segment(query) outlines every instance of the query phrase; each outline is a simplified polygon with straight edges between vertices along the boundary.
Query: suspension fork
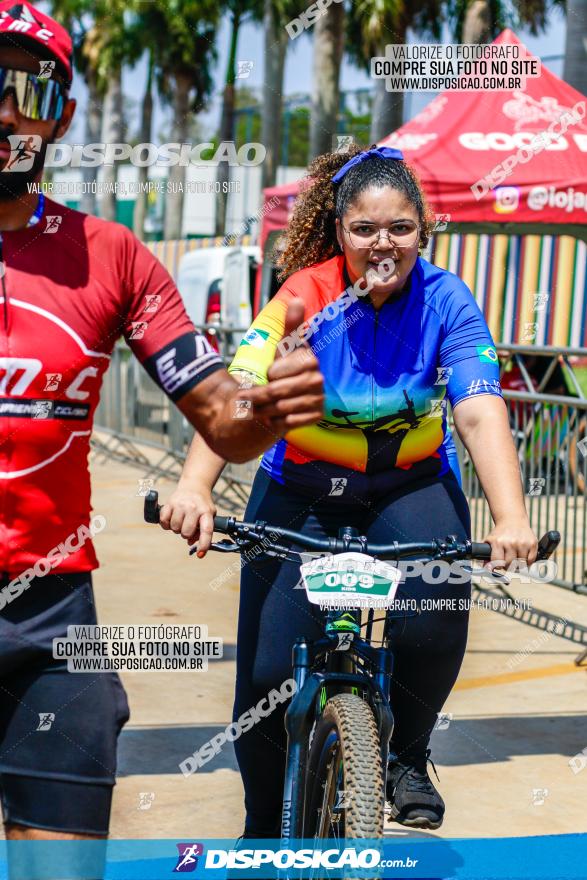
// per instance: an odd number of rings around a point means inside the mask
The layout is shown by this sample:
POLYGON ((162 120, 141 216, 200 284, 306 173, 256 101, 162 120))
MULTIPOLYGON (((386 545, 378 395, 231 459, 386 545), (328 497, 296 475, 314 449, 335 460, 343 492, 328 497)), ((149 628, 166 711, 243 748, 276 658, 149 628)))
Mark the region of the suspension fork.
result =
POLYGON ((389 748, 394 726, 394 720, 390 697, 390 693, 394 662, 393 654, 389 646, 390 634, 389 620, 387 616, 384 624, 383 643, 385 650, 378 651, 378 667, 374 677, 383 697, 383 703, 379 707, 379 726, 381 757, 382 767, 385 779, 389 754, 389 748))
POLYGON ((307 678, 310 665, 310 647, 304 638, 298 638, 293 648, 293 676, 296 683, 296 693, 285 716, 285 724, 288 738, 284 790, 281 835, 282 845, 286 846, 289 840, 302 838, 304 799, 307 765, 307 745, 310 729, 310 725, 306 708, 300 703, 300 695, 307 678))
POLYGON ((382 769, 385 777, 388 760, 390 740, 393 732, 394 720, 390 700, 390 689, 393 670, 393 658, 392 651, 388 648, 378 653, 378 667, 374 679, 380 689, 383 699, 378 707, 378 716, 380 743, 380 748, 382 769))

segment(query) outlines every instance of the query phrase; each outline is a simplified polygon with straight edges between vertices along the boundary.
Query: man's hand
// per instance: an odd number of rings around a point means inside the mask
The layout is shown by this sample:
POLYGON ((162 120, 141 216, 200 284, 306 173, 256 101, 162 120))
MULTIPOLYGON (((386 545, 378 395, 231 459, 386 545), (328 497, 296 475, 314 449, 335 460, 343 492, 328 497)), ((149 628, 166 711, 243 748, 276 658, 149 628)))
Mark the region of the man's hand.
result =
MULTIPOLYGON (((305 344, 283 357, 277 350, 274 362, 268 370, 268 385, 239 390, 234 400, 250 400, 251 410, 251 418, 272 431, 277 439, 291 429, 313 424, 322 418, 324 397, 323 392, 323 379, 319 369, 319 363, 309 347, 305 344)), ((302 300, 296 300, 288 306, 284 330, 284 338, 289 337, 304 320, 304 309, 302 300)))

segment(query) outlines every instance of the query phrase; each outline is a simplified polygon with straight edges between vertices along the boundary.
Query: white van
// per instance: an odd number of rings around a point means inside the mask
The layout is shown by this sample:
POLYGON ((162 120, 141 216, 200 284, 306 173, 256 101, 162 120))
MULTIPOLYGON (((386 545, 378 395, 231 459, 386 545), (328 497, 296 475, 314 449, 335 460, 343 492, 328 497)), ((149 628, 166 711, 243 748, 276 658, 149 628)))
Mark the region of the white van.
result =
MULTIPOLYGON (((254 246, 243 246, 225 247, 221 246, 194 250, 184 255, 179 265, 177 285, 189 316, 196 326, 200 327, 204 324, 219 323, 226 326, 247 329, 252 322, 255 278, 261 255, 260 247, 254 246)), ((231 334, 230 348, 234 350, 243 337, 242 333, 231 334)), ((208 334, 209 338, 215 335, 212 329, 208 334)))

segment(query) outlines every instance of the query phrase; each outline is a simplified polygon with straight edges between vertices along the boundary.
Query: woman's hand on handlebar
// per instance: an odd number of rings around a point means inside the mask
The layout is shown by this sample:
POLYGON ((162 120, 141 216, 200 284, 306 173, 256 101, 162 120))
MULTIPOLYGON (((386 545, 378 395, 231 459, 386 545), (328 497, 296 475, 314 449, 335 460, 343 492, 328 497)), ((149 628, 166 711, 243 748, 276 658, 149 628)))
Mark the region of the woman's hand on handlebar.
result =
POLYGON ((216 513, 216 507, 213 501, 211 493, 207 487, 192 483, 188 487, 180 483, 160 512, 160 524, 163 529, 170 530, 186 539, 191 546, 198 542, 198 557, 202 558, 210 548, 214 527, 214 517, 216 513))
POLYGON ((507 567, 516 559, 521 559, 529 566, 537 559, 538 540, 527 520, 521 520, 519 517, 514 519, 498 521, 484 540, 491 544, 492 550, 491 561, 483 566, 490 569, 497 567, 507 567))

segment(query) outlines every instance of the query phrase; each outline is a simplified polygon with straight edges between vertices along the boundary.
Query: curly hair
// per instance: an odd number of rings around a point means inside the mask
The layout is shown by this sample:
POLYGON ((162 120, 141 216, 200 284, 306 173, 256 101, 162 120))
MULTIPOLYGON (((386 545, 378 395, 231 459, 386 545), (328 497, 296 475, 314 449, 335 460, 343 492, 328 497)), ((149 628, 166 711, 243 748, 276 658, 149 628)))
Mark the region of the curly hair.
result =
POLYGON ((280 280, 301 269, 326 260, 342 252, 336 237, 335 219, 341 219, 360 193, 372 186, 378 187, 389 186, 401 192, 417 210, 420 226, 420 249, 427 245, 434 223, 434 216, 428 205, 420 183, 413 169, 404 160, 387 160, 375 155, 352 167, 338 183, 333 183, 331 179, 349 159, 366 149, 353 144, 347 151, 326 153, 313 160, 303 181, 287 230, 277 243, 274 258, 280 280))

